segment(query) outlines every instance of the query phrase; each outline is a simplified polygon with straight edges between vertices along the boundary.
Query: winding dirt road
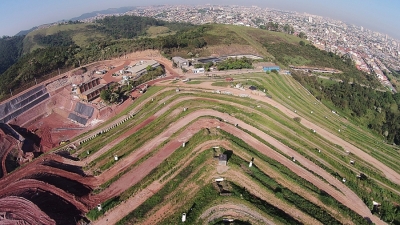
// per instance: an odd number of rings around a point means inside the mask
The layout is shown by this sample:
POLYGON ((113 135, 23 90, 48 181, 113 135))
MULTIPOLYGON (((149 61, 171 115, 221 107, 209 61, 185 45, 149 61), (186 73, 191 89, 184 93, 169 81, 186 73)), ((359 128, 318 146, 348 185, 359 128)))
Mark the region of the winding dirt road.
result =
POLYGON ((201 215, 200 214, 200 218, 204 220, 205 218, 207 224, 211 222, 216 219, 222 218, 227 216, 231 216, 234 218, 249 218, 258 222, 262 222, 262 224, 271 225, 276 224, 266 218, 262 215, 254 210, 242 204, 235 205, 226 203, 227 204, 220 204, 212 207, 208 209, 201 215))
MULTIPOLYGON (((337 136, 327 131, 304 118, 301 118, 301 124, 308 128, 316 130, 317 134, 321 135, 326 139, 340 146, 356 155, 372 165, 373 165, 383 173, 386 177, 388 179, 395 183, 400 185, 400 174, 396 172, 378 160, 367 153, 337 136)), ((292 118, 298 117, 299 115, 285 107, 279 103, 270 98, 258 96, 251 93, 251 91, 247 90, 244 91, 233 88, 227 88, 212 86, 212 82, 206 82, 199 84, 191 84, 179 83, 180 85, 191 88, 196 87, 204 89, 225 91, 229 91, 235 95, 246 94, 252 97, 250 99, 258 100, 269 104, 273 106, 289 117, 292 118)), ((160 83, 160 85, 168 85, 166 84, 160 83)))
MULTIPOLYGON (((369 217, 375 224, 382 224, 382 221, 372 215, 369 209, 362 201, 359 197, 346 186, 328 173, 295 151, 257 129, 249 125, 245 124, 241 121, 224 113, 219 112, 212 110, 198 110, 188 115, 174 123, 169 128, 142 147, 138 149, 128 157, 120 161, 113 167, 103 173, 103 180, 123 171, 132 163, 138 160, 164 141, 169 137, 191 121, 206 115, 218 117, 227 120, 232 123, 237 123, 243 128, 262 138, 289 156, 295 156, 302 165, 318 174, 330 183, 329 184, 318 178, 302 167, 292 162, 291 160, 275 151, 245 132, 229 124, 205 118, 197 120, 195 128, 188 127, 187 129, 196 129, 198 130, 205 125, 209 128, 214 127, 218 127, 246 141, 246 143, 271 158, 279 162, 300 176, 312 183, 319 188, 325 191, 343 204, 364 217, 369 217), (335 185, 341 192, 330 186, 335 185), (202 126, 198 125, 197 121, 201 121, 202 126)), ((158 165, 172 153, 174 149, 170 153, 166 154, 162 157, 153 158, 152 163, 142 163, 136 171, 140 171, 141 177, 144 173, 148 173, 158 165), (139 169, 141 167, 145 168, 139 169)), ((118 186, 121 185, 123 179, 132 179, 129 174, 135 172, 129 172, 124 175, 116 182, 109 187, 109 191, 105 190, 104 195, 111 197, 127 188, 118 189, 118 186)), ((174 147, 178 148, 183 141, 189 140, 194 131, 190 132, 182 132, 179 137, 165 145, 169 149, 174 147)), ((166 152, 164 148, 158 152, 166 152)))

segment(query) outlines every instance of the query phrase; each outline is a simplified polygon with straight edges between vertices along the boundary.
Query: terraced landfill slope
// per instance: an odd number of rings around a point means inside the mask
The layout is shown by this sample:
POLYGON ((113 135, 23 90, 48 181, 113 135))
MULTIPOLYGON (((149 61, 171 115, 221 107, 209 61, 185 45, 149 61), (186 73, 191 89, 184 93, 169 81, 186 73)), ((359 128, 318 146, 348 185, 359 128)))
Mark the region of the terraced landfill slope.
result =
POLYGON ((196 77, 188 84, 174 79, 155 82, 144 95, 137 99, 121 114, 72 140, 70 144, 44 155, 0 179, 0 205, 6 216, 5 222, 30 221, 39 221, 44 224, 75 224, 85 222, 95 224, 222 224, 226 221, 232 221, 236 224, 367 224, 371 222, 384 225, 391 217, 393 224, 399 219, 399 211, 392 210, 400 201, 400 170, 398 152, 382 143, 381 139, 332 112, 317 100, 289 76, 245 71, 245 74, 231 75, 237 83, 243 83, 246 89, 235 89, 226 81, 224 75, 211 79, 207 77, 196 77), (246 90, 250 84, 268 92, 246 90), (373 201, 382 205, 373 208, 373 201), (222 154, 226 155, 227 163, 221 158, 222 154))

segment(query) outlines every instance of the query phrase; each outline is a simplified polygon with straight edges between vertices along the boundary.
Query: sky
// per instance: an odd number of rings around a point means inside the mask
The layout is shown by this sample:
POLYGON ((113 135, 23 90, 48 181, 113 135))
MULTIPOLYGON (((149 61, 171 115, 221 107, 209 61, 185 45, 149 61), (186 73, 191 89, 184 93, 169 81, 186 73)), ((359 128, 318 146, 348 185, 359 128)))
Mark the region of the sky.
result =
POLYGON ((148 0, 144 1, 126 0, 70 0, 66 1, 46 0, 0 0, 0 36, 6 35, 11 37, 22 30, 27 30, 35 26, 54 22, 79 16, 84 13, 111 8, 116 8, 126 6, 138 6, 162 4, 206 4, 210 3, 224 5, 253 5, 264 7, 302 12, 323 16, 361 26, 368 29, 386 34, 400 40, 400 13, 398 13, 400 6, 400 0, 244 0, 192 0, 188 1, 176 0, 148 0))

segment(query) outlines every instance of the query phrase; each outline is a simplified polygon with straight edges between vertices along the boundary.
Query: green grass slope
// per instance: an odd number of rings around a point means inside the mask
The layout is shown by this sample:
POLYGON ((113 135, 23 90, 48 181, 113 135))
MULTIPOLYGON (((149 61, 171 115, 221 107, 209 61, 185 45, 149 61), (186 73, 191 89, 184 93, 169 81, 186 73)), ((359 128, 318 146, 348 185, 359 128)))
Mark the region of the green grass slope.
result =
POLYGON ((52 26, 48 28, 36 30, 29 33, 25 36, 23 43, 23 53, 29 53, 39 48, 45 48, 46 46, 41 45, 34 37, 37 35, 41 35, 45 36, 52 35, 56 34, 60 32, 65 32, 71 37, 75 44, 82 47, 87 45, 91 42, 95 40, 104 39, 105 35, 90 26, 91 24, 65 24, 59 25, 52 26))

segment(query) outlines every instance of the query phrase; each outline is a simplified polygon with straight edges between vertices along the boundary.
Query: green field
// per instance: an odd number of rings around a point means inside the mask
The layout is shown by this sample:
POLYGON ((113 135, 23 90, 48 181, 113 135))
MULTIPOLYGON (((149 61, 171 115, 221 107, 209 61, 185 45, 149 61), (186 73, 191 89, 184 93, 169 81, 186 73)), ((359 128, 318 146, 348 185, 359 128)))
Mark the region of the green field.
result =
POLYGON ((68 32, 75 44, 79 46, 84 47, 92 42, 96 40, 96 41, 104 39, 105 35, 93 29, 89 29, 88 26, 92 24, 75 24, 55 25, 48 28, 41 29, 30 32, 25 38, 23 42, 23 52, 27 53, 31 52, 39 48, 43 48, 46 46, 42 46, 34 41, 33 38, 36 35, 51 35, 55 34, 59 32, 68 32))
MULTIPOLYGON (((178 121, 189 112, 172 115, 173 110, 187 107, 192 111, 203 109, 210 109, 231 114, 247 124, 251 124, 271 136, 300 153, 338 179, 347 178, 346 185, 362 199, 368 207, 374 199, 385 203, 384 212, 393 213, 389 201, 400 201, 397 191, 399 186, 384 178, 373 166, 354 155, 347 155, 344 149, 318 135, 312 135, 308 128, 287 117, 278 110, 265 103, 250 101, 232 96, 211 94, 200 90, 187 92, 181 86, 181 92, 170 91, 154 92, 150 95, 156 100, 145 105, 130 123, 125 124, 118 128, 118 133, 123 132, 145 120, 147 115, 151 115, 165 107, 164 101, 170 108, 148 125, 91 163, 86 169, 102 171, 113 166, 113 161, 105 160, 115 154, 126 157, 145 143, 141 141, 153 138, 172 123, 178 121), (361 172, 369 178, 361 183, 355 176, 361 172), (355 165, 348 164, 350 159, 357 160, 355 165), (182 97, 197 99, 180 101, 182 97), (319 155, 315 149, 323 150, 319 155), (154 132, 156 126, 158 130, 154 132)), ((183 202, 174 208, 175 213, 158 221, 162 224, 170 224, 179 219, 181 210, 188 209, 195 199, 215 198, 215 189, 204 184, 211 182, 207 175, 216 169, 214 163, 206 164, 202 170, 190 172, 200 174, 182 176, 175 172, 182 169, 179 162, 184 159, 188 161, 186 152, 190 151, 202 142, 215 139, 227 140, 235 154, 229 166, 230 170, 243 173, 266 193, 276 195, 276 201, 281 201, 289 207, 305 206, 295 209, 302 211, 305 217, 310 216, 323 223, 341 223, 345 221, 352 221, 357 225, 365 222, 361 217, 305 180, 241 142, 239 138, 223 132, 211 131, 210 137, 202 131, 189 140, 188 148, 183 151, 177 151, 164 163, 159 166, 144 180, 127 191, 108 205, 113 206, 127 200, 131 194, 148 185, 153 181, 167 174, 166 180, 173 179, 171 185, 177 182, 188 185, 198 185, 198 195, 190 195, 194 198, 187 198, 189 193, 185 191, 179 192, 167 183, 163 189, 122 220, 120 224, 145 221, 149 216, 172 202, 183 202), (248 159, 255 156, 260 159, 250 173, 241 166, 248 159), (286 194, 275 194, 278 185, 286 194), (293 186, 301 188, 294 191, 293 186), (340 216, 336 213, 338 210, 342 212, 340 216), (166 199, 160 196, 171 196, 166 199)), ((275 100, 295 111, 302 117, 334 132, 342 138, 367 151, 399 173, 398 159, 394 157, 390 146, 376 144, 378 137, 342 118, 332 117, 330 109, 324 106, 289 76, 262 74, 239 75, 234 76, 236 82, 241 82, 248 85, 256 85, 265 87, 275 100), (344 132, 337 132, 338 124, 344 132)), ((256 199, 260 198, 250 191, 245 202, 236 191, 232 191, 232 197, 215 199, 208 204, 199 206, 191 221, 195 224, 203 222, 197 217, 207 209, 227 201, 238 201, 251 207, 257 204, 259 209, 268 203, 256 199)), ((78 153, 89 149, 96 151, 115 138, 117 130, 100 137, 100 142, 96 138, 82 146, 78 153)), ((160 146, 156 147, 143 158, 113 179, 103 185, 100 191, 107 187, 125 173, 138 167, 147 159, 158 152, 161 147, 175 138, 179 134, 174 134, 160 146)), ((284 221, 292 217, 287 214, 275 213, 267 210, 262 212, 266 218, 284 221)), ((196 163, 205 163, 209 157, 195 154, 190 156, 196 163)), ((281 151, 259 137, 253 136, 283 155, 281 151)), ((193 80, 191 86, 202 83, 203 79, 193 80)), ((223 81, 214 78, 215 83, 227 87, 223 81)), ((93 216, 94 211, 87 216, 94 219, 98 216, 93 216)), ((239 184, 232 180, 231 186, 235 187, 239 184)), ((326 183, 324 178, 314 175, 326 183)), ((200 167, 196 164, 190 168, 200 167)))

